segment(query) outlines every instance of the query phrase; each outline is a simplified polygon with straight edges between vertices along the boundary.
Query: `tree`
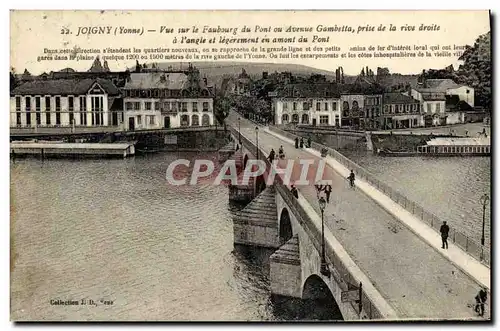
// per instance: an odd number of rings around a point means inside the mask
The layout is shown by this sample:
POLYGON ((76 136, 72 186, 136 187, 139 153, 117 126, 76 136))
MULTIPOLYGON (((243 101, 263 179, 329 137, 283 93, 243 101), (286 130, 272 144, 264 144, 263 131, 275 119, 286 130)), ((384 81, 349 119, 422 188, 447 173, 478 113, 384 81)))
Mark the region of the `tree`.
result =
POLYGON ((11 91, 17 87, 19 83, 16 75, 15 70, 12 66, 10 72, 10 91, 11 91))

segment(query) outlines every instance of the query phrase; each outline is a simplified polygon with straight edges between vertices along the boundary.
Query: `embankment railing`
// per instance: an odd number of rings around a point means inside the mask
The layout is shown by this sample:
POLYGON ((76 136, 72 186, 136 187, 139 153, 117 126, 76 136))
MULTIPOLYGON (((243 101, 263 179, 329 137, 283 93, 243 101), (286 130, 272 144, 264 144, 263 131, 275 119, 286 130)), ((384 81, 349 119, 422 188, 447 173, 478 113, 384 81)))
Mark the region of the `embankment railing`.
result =
MULTIPOLYGON (((349 159, 334 149, 312 141, 312 148, 320 151, 324 148, 328 150, 328 154, 345 167, 354 171, 356 175, 366 181, 389 197, 395 202, 420 219, 434 230, 439 233, 442 222, 436 215, 427 211, 419 204, 411 200, 401 193, 379 180, 376 176, 349 159)), ((450 226, 449 238, 453 243, 486 266, 490 267, 490 250, 480 244, 475 240, 450 226)), ((294 140, 297 136, 300 140, 301 137, 277 128, 273 126, 269 126, 269 130, 287 138, 294 140)))

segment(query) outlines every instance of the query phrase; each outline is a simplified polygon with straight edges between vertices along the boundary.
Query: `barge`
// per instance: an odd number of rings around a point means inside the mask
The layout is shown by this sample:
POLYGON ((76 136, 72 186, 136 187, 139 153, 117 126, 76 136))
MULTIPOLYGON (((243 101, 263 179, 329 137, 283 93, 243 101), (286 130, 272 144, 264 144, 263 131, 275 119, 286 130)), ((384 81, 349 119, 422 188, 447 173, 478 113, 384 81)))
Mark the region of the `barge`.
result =
POLYGON ((134 143, 127 142, 125 143, 75 143, 53 142, 14 141, 10 143, 10 152, 13 157, 17 156, 38 155, 43 158, 48 157, 122 157, 124 158, 135 155, 135 147, 134 143))
POLYGON ((440 156, 491 156, 491 140, 489 136, 487 137, 482 137, 470 138, 466 137, 448 138, 435 138, 428 141, 426 145, 416 147, 419 155, 440 156))

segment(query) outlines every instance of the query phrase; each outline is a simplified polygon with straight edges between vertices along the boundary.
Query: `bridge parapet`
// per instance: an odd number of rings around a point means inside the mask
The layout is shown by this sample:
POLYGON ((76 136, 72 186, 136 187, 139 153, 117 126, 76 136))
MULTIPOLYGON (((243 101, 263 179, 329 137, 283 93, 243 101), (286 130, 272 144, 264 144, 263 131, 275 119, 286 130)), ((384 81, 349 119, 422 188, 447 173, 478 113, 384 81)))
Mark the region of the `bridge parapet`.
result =
MULTIPOLYGON (((303 229, 307 234, 315 249, 319 252, 321 251, 321 231, 315 226, 313 221, 305 210, 291 192, 287 186, 283 184, 281 176, 275 176, 273 184, 277 193, 281 196, 290 209, 303 229)), ((360 280, 349 268, 331 246, 327 243, 326 248, 326 258, 335 281, 347 291, 350 284, 359 284, 360 280)), ((361 295, 362 311, 359 310, 360 306, 358 303, 351 303, 354 310, 361 316, 368 319, 384 319, 388 317, 380 312, 370 295, 363 288, 361 295)), ((264 161, 268 170, 272 166, 268 159, 266 154, 261 148, 257 149, 257 146, 243 135, 241 135, 241 142, 244 147, 250 151, 254 151, 255 155, 259 154, 259 159, 264 161)), ((234 137, 239 137, 237 130, 231 126, 227 126, 234 137)))

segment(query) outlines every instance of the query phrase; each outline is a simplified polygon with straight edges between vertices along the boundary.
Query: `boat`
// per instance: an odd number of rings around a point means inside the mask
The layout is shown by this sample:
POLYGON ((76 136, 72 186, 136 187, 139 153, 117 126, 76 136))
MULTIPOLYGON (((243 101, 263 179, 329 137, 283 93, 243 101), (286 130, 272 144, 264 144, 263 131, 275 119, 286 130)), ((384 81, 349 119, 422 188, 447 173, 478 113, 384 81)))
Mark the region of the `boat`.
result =
POLYGON ((418 146, 417 149, 420 155, 441 156, 491 156, 491 138, 488 136, 481 136, 472 138, 470 137, 435 138, 428 141, 426 145, 418 146))

